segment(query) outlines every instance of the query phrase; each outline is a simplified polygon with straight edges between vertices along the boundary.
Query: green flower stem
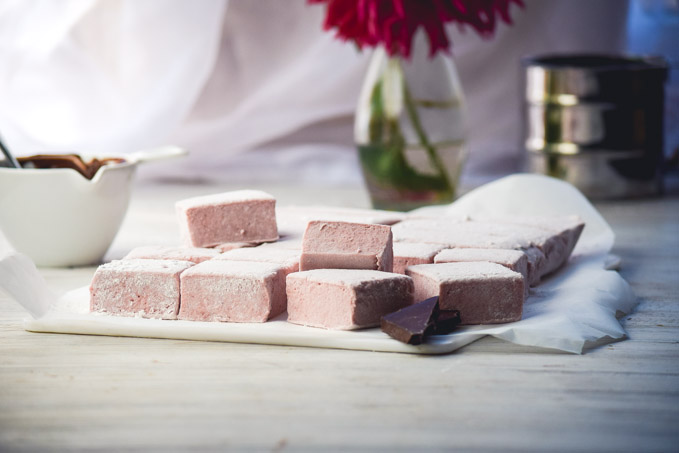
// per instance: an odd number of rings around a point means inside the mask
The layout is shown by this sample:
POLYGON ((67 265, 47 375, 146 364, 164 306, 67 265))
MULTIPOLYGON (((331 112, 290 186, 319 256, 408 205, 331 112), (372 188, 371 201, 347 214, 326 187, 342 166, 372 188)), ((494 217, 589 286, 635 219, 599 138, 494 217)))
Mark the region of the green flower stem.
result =
POLYGON ((403 84, 404 100, 404 104, 410 120, 421 144, 426 150, 433 165, 437 170, 448 191, 452 189, 450 183, 445 167, 434 147, 429 141, 427 137, 418 115, 415 104, 413 100, 408 87, 406 83, 403 84))

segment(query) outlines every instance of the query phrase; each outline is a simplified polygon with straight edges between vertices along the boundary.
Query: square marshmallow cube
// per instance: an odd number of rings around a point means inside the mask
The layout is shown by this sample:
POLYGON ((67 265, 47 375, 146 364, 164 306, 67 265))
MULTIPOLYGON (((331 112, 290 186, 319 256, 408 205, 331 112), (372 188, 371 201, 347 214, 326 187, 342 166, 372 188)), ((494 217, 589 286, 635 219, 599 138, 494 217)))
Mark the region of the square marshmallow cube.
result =
POLYGON ((196 266, 181 274, 181 303, 178 319, 197 321, 252 322, 264 322, 286 310, 285 272, 282 266, 277 264, 249 261, 209 260, 196 266))
POLYGON ((397 212, 366 209, 334 207, 320 206, 284 206, 276 208, 277 219, 279 227, 279 231, 294 235, 302 235, 309 221, 338 221, 356 223, 391 225, 397 223, 405 218, 405 214, 397 212))
POLYGON ((91 311, 102 311, 113 315, 128 316, 140 316, 146 318, 176 319, 180 304, 180 274, 195 264, 187 261, 140 259, 130 259, 113 261, 99 266, 93 278, 90 288, 90 305, 91 311))
POLYGON ((439 296, 440 309, 449 310, 459 310, 462 324, 490 324, 517 321, 521 319, 524 299, 524 279, 522 275, 496 263, 484 262, 466 262, 461 263, 426 264, 407 267, 406 273, 413 278, 415 289, 415 301, 421 301, 434 296, 439 296))
POLYGON ((384 225, 326 221, 310 221, 308 225, 303 238, 300 270, 324 269, 365 269, 392 272, 393 266, 393 248, 391 228, 384 225))
POLYGON ((349 330, 379 325, 381 316, 398 310, 411 304, 413 300, 413 280, 405 275, 371 270, 317 269, 291 274, 287 277, 288 311, 288 321, 292 323, 335 330, 349 330))
POLYGON ((195 247, 210 247, 219 245, 223 243, 244 242, 262 242, 275 241, 278 237, 278 233, 275 214, 275 199, 270 195, 264 192, 252 190, 242 190, 192 198, 180 201, 176 205, 182 237, 187 245, 195 247))
POLYGON ((435 257, 445 246, 438 244, 434 244, 410 242, 395 242, 393 245, 393 272, 403 274, 405 274, 405 270, 409 265, 426 264, 433 263, 435 257))
POLYGON ((279 264, 284 268, 286 275, 294 272, 298 272, 301 252, 298 250, 286 249, 267 246, 270 244, 264 244, 257 247, 235 249, 224 253, 214 259, 218 260, 245 261, 267 262, 279 264))
POLYGON ((434 259, 434 263, 473 262, 490 262, 502 265, 513 271, 521 274, 524 279, 524 289, 526 297, 529 289, 528 274, 528 258, 526 254, 519 250, 497 249, 449 249, 443 250, 436 255, 434 259))
POLYGON ((208 248, 186 247, 150 246, 142 246, 132 250, 122 259, 147 259, 170 260, 190 261, 196 264, 213 258, 221 254, 219 251, 208 248))

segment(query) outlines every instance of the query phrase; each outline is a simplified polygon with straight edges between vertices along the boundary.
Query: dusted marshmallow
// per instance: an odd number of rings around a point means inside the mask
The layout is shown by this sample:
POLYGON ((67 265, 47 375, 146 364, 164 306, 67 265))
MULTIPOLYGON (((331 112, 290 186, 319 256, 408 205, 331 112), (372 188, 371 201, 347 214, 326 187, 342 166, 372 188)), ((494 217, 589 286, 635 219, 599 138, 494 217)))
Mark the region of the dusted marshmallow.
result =
POLYGON ((132 250, 122 259, 145 259, 174 260, 189 261, 197 264, 204 261, 208 260, 220 255, 219 251, 207 248, 183 247, 147 246, 142 246, 132 250))
POLYGON ((393 244, 393 272, 403 274, 405 274, 405 270, 409 265, 426 264, 434 263, 434 258, 439 251, 444 247, 443 245, 422 243, 397 242, 393 244))
POLYGON ((410 277, 398 274, 371 270, 318 269, 288 275, 287 280, 288 308, 288 321, 292 323, 335 330, 349 330, 379 325, 382 316, 409 305, 413 303, 413 283, 410 277))
POLYGON ((303 237, 303 245, 300 266, 300 270, 305 270, 329 268, 340 269, 364 269, 391 272, 393 268, 393 249, 391 227, 382 225, 324 221, 310 221, 303 237))
POLYGON ((279 264, 284 268, 286 275, 290 273, 299 271, 300 251, 273 247, 269 247, 265 244, 257 247, 235 249, 222 254, 215 259, 220 260, 247 261, 267 262, 279 264))
POLYGON ((540 282, 546 266, 546 255, 537 247, 531 247, 523 249, 523 251, 527 257, 528 263, 527 276, 528 282, 530 286, 537 286, 540 282))
POLYGON ((101 311, 112 315, 129 316, 140 316, 146 318, 176 319, 180 304, 180 274, 191 267, 193 263, 187 261, 140 259, 128 259, 114 261, 99 266, 93 278, 90 288, 90 311, 101 311))
POLYGON ((467 262, 461 263, 426 264, 407 267, 406 273, 413 278, 415 289, 415 300, 421 300, 438 295, 441 309, 448 310, 460 310, 461 324, 491 324, 517 321, 521 319, 524 299, 524 279, 520 274, 496 263, 484 262, 467 262))
POLYGON ((513 271, 520 273, 524 278, 524 289, 527 296, 529 287, 528 280, 528 258, 526 254, 519 250, 495 249, 469 249, 449 249, 443 250, 435 256, 434 261, 436 263, 469 262, 490 262, 502 265, 513 271))
POLYGON ((568 256, 568 245, 561 235, 556 231, 533 225, 528 223, 512 223, 508 220, 491 220, 485 219, 464 221, 459 219, 447 220, 423 219, 410 219, 393 226, 393 233, 396 242, 422 242, 443 244, 450 248, 512 249, 524 251, 529 257, 528 278, 531 285, 539 283, 541 277, 553 271, 565 262, 568 256))
POLYGON ((456 219, 445 221, 441 220, 437 221, 430 219, 411 219, 392 226, 395 242, 418 242, 443 244, 450 248, 487 248, 520 249, 529 247, 543 241, 552 235, 543 230, 524 225, 513 225, 481 221, 463 221, 456 219))
POLYGON ((543 268, 541 276, 543 276, 553 272, 562 266, 569 258, 585 226, 581 218, 577 216, 510 216, 512 217, 492 218, 487 220, 500 223, 521 225, 540 229, 550 233, 551 237, 551 243, 547 244, 539 244, 541 249, 544 251, 548 259, 543 268))
POLYGON ((218 245, 213 248, 221 253, 237 249, 257 246, 259 243, 245 242, 230 242, 224 243, 218 245))
POLYGON ((260 242, 275 241, 278 237, 278 233, 275 214, 275 198, 263 192, 251 190, 242 190, 192 198, 180 201, 176 205, 182 236, 187 245, 197 247, 210 247, 233 242, 260 242))
POLYGON ((357 223, 391 225, 397 223, 405 218, 405 214, 397 212, 368 209, 338 207, 318 206, 278 206, 276 210, 279 231, 294 235, 302 235, 309 221, 337 221, 357 223))
POLYGON ((278 241, 262 244, 262 247, 266 246, 267 248, 272 249, 278 249, 297 250, 301 255, 302 245, 302 233, 298 236, 294 235, 285 235, 280 237, 278 241))
POLYGON ((202 321, 250 322, 263 322, 285 311, 285 274, 283 268, 278 264, 249 261, 210 260, 195 266, 181 275, 181 305, 178 318, 183 320, 202 321))

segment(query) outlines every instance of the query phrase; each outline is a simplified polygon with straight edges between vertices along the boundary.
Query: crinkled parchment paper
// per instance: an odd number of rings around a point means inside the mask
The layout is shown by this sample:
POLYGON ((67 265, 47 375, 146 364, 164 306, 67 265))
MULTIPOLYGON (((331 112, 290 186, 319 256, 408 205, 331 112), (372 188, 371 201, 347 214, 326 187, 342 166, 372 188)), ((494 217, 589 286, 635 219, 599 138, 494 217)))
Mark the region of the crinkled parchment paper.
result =
POLYGON ((626 333, 616 317, 633 310, 637 300, 628 285, 617 272, 605 269, 606 259, 614 241, 614 234, 605 221, 583 195, 567 183, 537 175, 514 175, 480 187, 448 206, 424 208, 419 212, 435 215, 501 216, 506 215, 578 215, 586 221, 586 227, 572 257, 565 267, 533 289, 525 305, 523 319, 518 322, 489 326, 473 326, 462 328, 450 335, 432 337, 426 344, 418 346, 406 345, 392 339, 378 329, 355 331, 328 331, 285 323, 285 315, 263 324, 211 323, 115 317, 88 313, 89 297, 87 288, 79 288, 56 300, 29 259, 17 254, 9 254, 0 260, 0 285, 34 317, 24 323, 27 330, 37 332, 125 336, 268 344, 413 353, 438 354, 453 351, 488 334, 517 344, 576 353, 581 353, 588 343, 623 338, 626 333))

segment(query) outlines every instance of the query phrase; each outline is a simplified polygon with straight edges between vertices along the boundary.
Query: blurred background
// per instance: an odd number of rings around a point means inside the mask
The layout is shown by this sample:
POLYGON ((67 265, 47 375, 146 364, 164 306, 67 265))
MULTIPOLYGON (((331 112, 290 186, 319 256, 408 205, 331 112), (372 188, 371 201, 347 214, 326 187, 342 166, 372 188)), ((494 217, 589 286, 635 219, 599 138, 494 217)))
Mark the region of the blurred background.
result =
MULTIPOLYGON (((362 179, 353 138, 353 116, 370 55, 322 30, 325 7, 300 0, 203 0, 194 3, 181 0, 4 0, 0 5, 0 131, 15 155, 73 152, 121 154, 162 144, 174 144, 190 149, 190 157, 139 169, 143 180, 209 180, 232 183, 297 182, 332 185, 361 185, 362 179)), ((524 0, 525 8, 511 7, 513 25, 499 24, 494 37, 486 40, 468 29, 450 28, 454 57, 468 105, 467 160, 461 184, 474 185, 520 170, 523 152, 523 77, 520 58, 540 53, 583 52, 662 54, 672 66, 666 90, 666 155, 670 155, 678 145, 679 2, 675 0, 524 0)))

